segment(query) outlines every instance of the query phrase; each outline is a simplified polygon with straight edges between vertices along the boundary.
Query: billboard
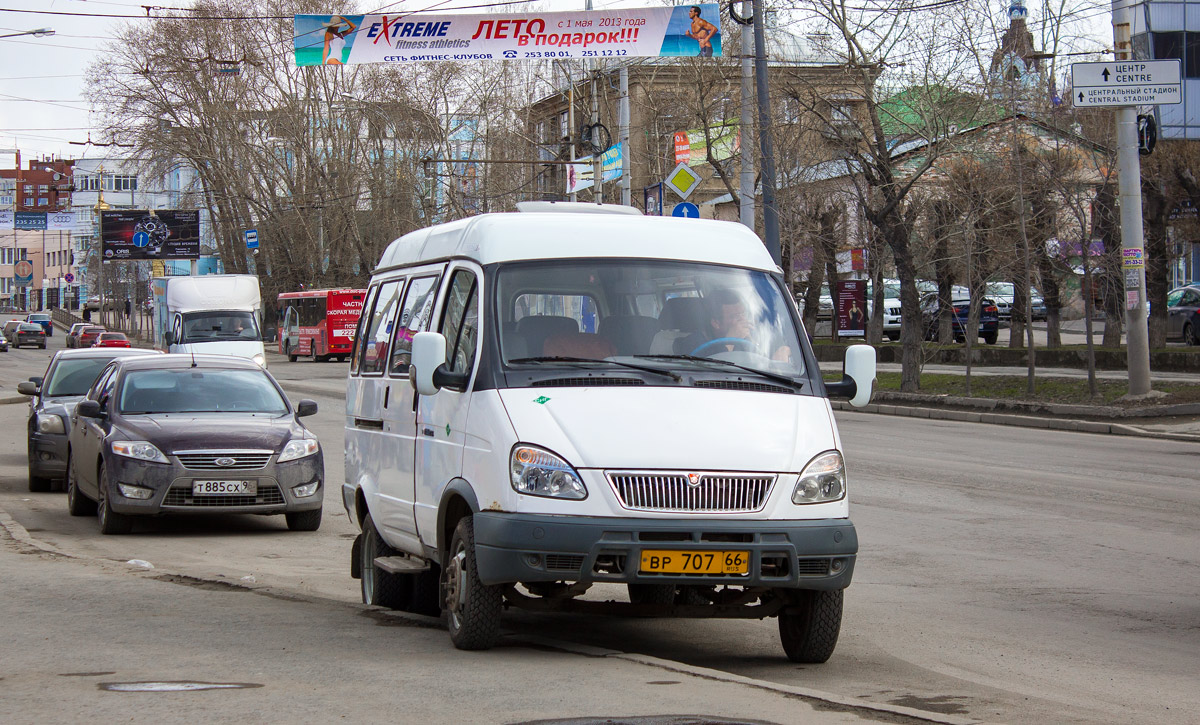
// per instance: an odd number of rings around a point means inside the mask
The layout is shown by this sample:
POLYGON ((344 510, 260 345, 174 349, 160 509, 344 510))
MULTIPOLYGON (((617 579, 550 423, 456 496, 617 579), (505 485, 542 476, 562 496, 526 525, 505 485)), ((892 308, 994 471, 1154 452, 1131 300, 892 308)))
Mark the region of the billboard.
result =
POLYGON ((147 210, 113 210, 100 212, 101 218, 102 261, 156 260, 169 259, 198 259, 200 255, 199 228, 199 212, 194 210, 163 210, 152 213, 147 210))
MULTIPOLYGON (((567 171, 566 182, 566 193, 570 194, 592 188, 594 184, 594 157, 587 157, 574 159, 575 163, 566 167, 567 171)), ((601 155, 601 181, 605 183, 620 178, 623 174, 623 158, 620 144, 615 144, 601 155)))
POLYGON ((844 336, 865 335, 865 330, 867 318, 866 311, 866 280, 841 280, 836 283, 835 316, 835 335, 844 336))
POLYGON ((6 210, 0 212, 0 229, 9 229, 41 231, 72 230, 76 229, 76 217, 74 212, 31 212, 6 210))
MULTIPOLYGON (((697 129, 674 133, 675 163, 687 163, 690 167, 708 162, 708 146, 704 130, 697 129)), ((708 132, 713 159, 719 161, 729 159, 740 150, 740 136, 738 121, 730 121, 725 124, 709 127, 708 132)))
POLYGON ((296 66, 449 61, 546 59, 551 58, 721 57, 720 8, 715 2, 695 5, 635 9, 621 8, 587 11, 471 14, 438 14, 408 11, 391 14, 294 15, 294 49, 296 66))

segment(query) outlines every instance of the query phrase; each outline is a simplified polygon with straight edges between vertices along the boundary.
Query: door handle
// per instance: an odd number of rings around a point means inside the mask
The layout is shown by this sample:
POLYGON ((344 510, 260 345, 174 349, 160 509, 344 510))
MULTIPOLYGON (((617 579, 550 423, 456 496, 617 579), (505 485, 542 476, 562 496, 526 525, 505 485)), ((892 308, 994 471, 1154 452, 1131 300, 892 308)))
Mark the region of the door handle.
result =
POLYGON ((422 430, 422 435, 429 437, 434 437, 435 433, 433 429, 429 427, 424 427, 422 430))
POLYGON ((378 430, 383 431, 383 420, 378 420, 355 418, 354 425, 358 428, 378 430))

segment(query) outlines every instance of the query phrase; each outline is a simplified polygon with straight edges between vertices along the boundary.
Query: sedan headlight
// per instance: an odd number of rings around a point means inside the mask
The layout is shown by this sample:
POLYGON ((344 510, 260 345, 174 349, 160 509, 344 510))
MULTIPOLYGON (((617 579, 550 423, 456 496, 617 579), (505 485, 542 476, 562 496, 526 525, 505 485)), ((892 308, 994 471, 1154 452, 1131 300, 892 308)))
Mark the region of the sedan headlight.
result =
POLYGON ((580 477, 570 464, 558 456, 542 449, 524 445, 518 445, 513 450, 510 457, 511 485, 517 492, 528 495, 577 500, 587 498, 587 491, 580 477))
POLYGON ((163 463, 170 463, 163 453, 151 443, 144 441, 114 441, 110 444, 113 454, 144 461, 163 463))
POLYGON ((262 368, 266 368, 267 366, 265 355, 261 353, 257 353, 252 356, 252 360, 262 368))
POLYGON ((46 434, 65 434, 66 430, 64 421, 62 417, 58 415, 49 413, 37 413, 37 428, 38 432, 46 434))
POLYGON ((290 440, 277 457, 277 462, 281 463, 306 457, 317 453, 319 449, 319 444, 316 439, 308 438, 290 440))
POLYGON ((792 502, 798 505, 839 500, 846 495, 846 477, 844 463, 840 452, 834 450, 819 454, 807 465, 801 475, 792 495, 792 502))

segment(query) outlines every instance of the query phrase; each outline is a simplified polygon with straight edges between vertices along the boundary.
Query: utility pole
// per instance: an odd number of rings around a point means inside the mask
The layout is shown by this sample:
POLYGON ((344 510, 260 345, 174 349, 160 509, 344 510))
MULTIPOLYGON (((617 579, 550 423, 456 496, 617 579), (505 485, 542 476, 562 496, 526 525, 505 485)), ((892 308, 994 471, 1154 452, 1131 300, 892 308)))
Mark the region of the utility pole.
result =
MULTIPOLYGON (((1142 202, 1140 188, 1140 163, 1138 147, 1137 110, 1135 106, 1123 106, 1116 109, 1119 175, 1119 184, 1123 261, 1122 270, 1125 276, 1128 388, 1129 396, 1144 396, 1151 392, 1143 232, 1142 202), (1133 259, 1138 261, 1136 268, 1125 266, 1124 261, 1133 259)), ((1112 7, 1115 61, 1133 61, 1130 34, 1132 15, 1131 0, 1113 0, 1112 7)))
MULTIPOLYGON (((587 65, 590 76, 591 102, 591 137, 593 176, 593 200, 598 204, 604 204, 602 176, 603 163, 602 158, 603 149, 600 149, 599 115, 598 98, 599 89, 597 65, 594 59, 588 58, 587 65)), ((586 0, 586 10, 591 11, 593 7, 593 0, 586 0)))
POLYGON ((764 220, 764 241, 766 248, 777 265, 782 265, 778 214, 775 205, 776 175, 771 128, 771 116, 768 81, 762 0, 753 0, 753 20, 755 47, 755 64, 759 121, 759 143, 762 155, 762 177, 764 220))
MULTIPOLYGON (((741 160, 739 184, 740 208, 740 222, 753 231, 755 227, 755 186, 754 149, 752 129, 753 124, 754 58, 751 54, 755 42, 753 24, 741 23, 742 54, 741 65, 741 107, 739 128, 741 160)), ((752 0, 743 0, 741 7, 743 17, 754 13, 752 0)))
POLYGON ((619 68, 619 88, 620 92, 619 111, 619 140, 622 157, 622 173, 620 185, 621 193, 621 205, 632 206, 631 185, 630 150, 630 124, 631 118, 629 91, 628 66, 624 64, 619 68))

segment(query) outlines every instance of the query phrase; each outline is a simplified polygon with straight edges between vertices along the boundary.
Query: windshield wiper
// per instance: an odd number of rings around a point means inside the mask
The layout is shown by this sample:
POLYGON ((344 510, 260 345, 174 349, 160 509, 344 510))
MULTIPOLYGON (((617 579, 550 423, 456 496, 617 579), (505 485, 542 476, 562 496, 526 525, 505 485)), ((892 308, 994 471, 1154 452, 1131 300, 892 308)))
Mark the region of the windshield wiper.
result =
POLYGON ((508 363, 533 363, 556 362, 600 364, 616 365, 627 368, 669 377, 677 382, 682 381, 682 377, 673 372, 654 367, 638 365, 619 361, 561 356, 541 356, 537 357, 528 357, 509 360, 508 363))
POLYGON ((730 361, 691 355, 676 355, 659 354, 655 355, 635 355, 634 358, 642 358, 672 360, 683 360, 721 365, 736 368, 740 370, 774 380, 795 388, 803 388, 804 383, 784 375, 734 363, 730 361))

